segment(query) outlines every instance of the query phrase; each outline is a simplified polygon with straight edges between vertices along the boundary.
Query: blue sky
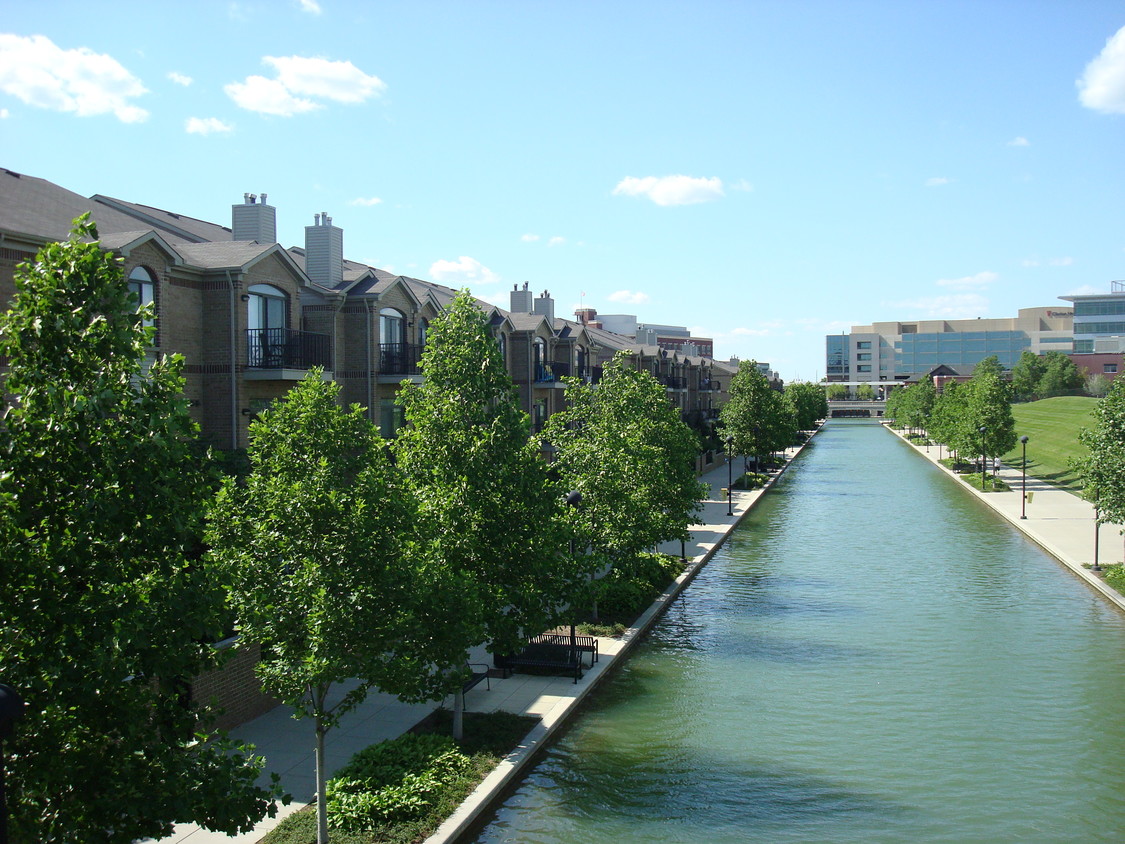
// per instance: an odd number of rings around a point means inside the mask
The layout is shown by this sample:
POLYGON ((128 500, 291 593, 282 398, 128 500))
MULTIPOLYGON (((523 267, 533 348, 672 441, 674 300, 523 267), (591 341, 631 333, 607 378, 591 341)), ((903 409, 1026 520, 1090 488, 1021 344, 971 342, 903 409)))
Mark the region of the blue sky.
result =
POLYGON ((300 245, 315 213, 326 210, 343 229, 346 255, 389 270, 459 287, 506 307, 513 283, 551 292, 561 315, 583 304, 604 313, 633 313, 643 322, 686 325, 715 341, 715 355, 767 360, 787 379, 823 377, 824 335, 878 320, 1014 316, 1018 307, 1063 306, 1059 295, 1102 290, 1125 275, 1125 8, 1119 0, 924 2, 358 2, 299 0, 271 2, 8 2, 0 19, 0 165, 87 194, 102 193, 224 223, 245 192, 269 193, 283 245, 300 245))

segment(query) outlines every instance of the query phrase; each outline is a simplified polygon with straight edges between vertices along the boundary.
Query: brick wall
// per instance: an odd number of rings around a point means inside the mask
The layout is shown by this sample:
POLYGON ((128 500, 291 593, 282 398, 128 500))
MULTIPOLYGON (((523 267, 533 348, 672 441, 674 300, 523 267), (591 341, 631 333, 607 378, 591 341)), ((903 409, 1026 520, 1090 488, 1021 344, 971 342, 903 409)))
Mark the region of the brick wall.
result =
POLYGON ((219 728, 229 729, 257 717, 278 705, 278 700, 261 692, 259 682, 253 671, 260 658, 260 647, 256 644, 244 647, 235 647, 234 639, 222 642, 217 647, 231 650, 221 668, 197 676, 191 684, 192 700, 203 703, 213 702, 224 711, 215 722, 219 728))

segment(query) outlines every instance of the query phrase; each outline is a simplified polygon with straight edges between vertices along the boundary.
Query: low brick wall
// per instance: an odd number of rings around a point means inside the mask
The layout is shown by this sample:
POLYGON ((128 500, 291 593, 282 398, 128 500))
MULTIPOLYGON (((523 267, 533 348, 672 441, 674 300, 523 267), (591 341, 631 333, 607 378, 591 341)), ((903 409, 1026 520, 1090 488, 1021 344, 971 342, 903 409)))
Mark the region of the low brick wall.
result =
POLYGON ((237 638, 232 638, 216 644, 216 649, 231 650, 221 668, 201 674, 194 678, 191 684, 192 699, 201 703, 212 702, 223 711, 214 724, 219 728, 230 729, 263 714, 278 705, 279 701, 261 691, 260 683, 254 674, 254 669, 260 658, 260 645, 254 644, 235 648, 237 638))

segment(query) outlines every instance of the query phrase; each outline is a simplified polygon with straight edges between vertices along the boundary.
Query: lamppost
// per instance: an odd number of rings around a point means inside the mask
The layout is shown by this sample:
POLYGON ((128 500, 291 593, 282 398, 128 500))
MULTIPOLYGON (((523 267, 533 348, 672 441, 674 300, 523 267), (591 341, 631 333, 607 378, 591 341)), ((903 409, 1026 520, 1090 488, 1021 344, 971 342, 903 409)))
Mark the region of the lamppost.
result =
MULTIPOLYGON (((570 507, 577 507, 580 503, 582 499, 582 493, 576 490, 572 490, 566 495, 565 504, 570 507)), ((577 655, 576 638, 576 625, 572 611, 572 622, 570 626, 571 650, 571 658, 575 659, 577 655)), ((569 548, 572 566, 574 561, 575 551, 575 541, 572 531, 569 543, 569 548)))
POLYGON ((1100 526, 1099 519, 1099 510, 1095 505, 1094 534, 1094 556, 1092 568, 1093 571, 1102 571, 1099 562, 1099 530, 1100 526))
POLYGON ((728 434, 725 439, 728 467, 728 485, 727 489, 728 505, 728 516, 733 516, 732 505, 732 486, 733 482, 732 469, 732 460, 733 456, 732 452, 733 436, 728 434))
POLYGON ((1029 437, 1024 435, 1019 438, 1022 445, 1022 490, 1021 513, 1021 519, 1026 519, 1026 507, 1027 495, 1026 484, 1027 472, 1026 474, 1027 459, 1026 454, 1029 437))
POLYGON ((986 458, 987 460, 986 438, 987 426, 980 426, 978 430, 981 436, 981 488, 982 494, 985 490, 985 484, 987 477, 987 473, 986 458))

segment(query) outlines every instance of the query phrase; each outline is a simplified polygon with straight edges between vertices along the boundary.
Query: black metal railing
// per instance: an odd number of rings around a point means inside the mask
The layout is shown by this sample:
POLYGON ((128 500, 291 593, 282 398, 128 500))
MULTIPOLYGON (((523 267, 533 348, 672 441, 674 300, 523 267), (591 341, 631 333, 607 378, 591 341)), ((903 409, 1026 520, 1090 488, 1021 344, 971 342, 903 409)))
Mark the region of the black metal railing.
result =
POLYGON ((247 329, 248 367, 262 369, 307 369, 317 366, 331 370, 331 348, 329 335, 281 328, 247 329))
POLYGON ((419 364, 423 346, 409 343, 389 343, 380 345, 380 361, 379 374, 384 375, 415 375, 420 374, 419 364))

